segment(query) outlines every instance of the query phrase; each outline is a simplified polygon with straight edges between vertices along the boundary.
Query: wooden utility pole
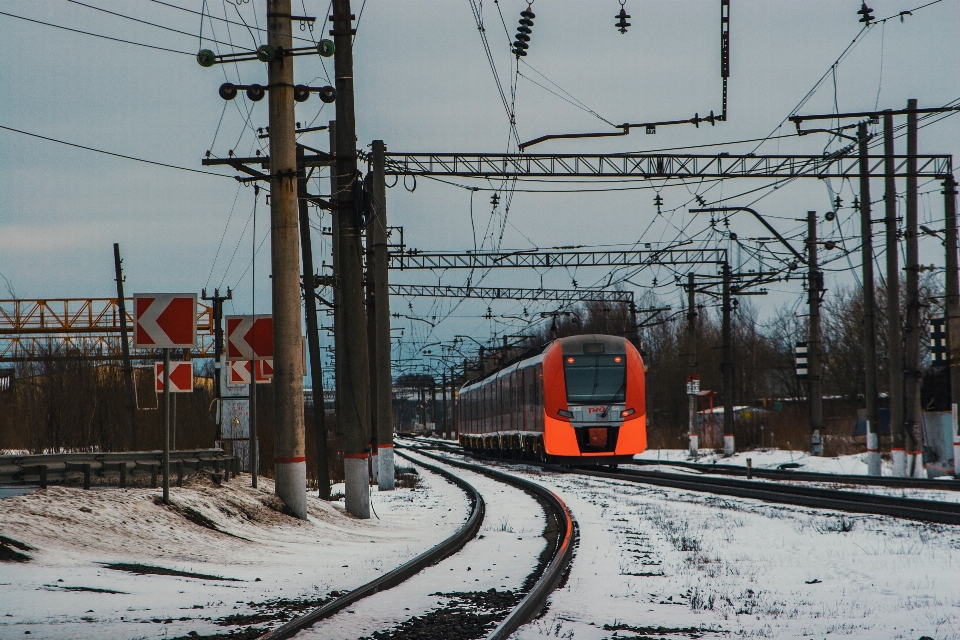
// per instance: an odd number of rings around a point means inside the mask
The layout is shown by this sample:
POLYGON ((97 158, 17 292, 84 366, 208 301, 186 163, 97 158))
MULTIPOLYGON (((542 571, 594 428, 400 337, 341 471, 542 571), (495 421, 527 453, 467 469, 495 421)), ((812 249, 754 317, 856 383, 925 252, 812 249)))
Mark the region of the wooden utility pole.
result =
MULTIPOLYGON (((307 519, 306 492, 306 466, 303 412, 304 408, 302 359, 302 342, 297 168, 295 126, 293 57, 281 53, 268 63, 271 191, 271 242, 274 390, 274 457, 275 491, 295 516, 301 519, 307 519)), ((291 0, 267 0, 268 44, 279 52, 292 49, 291 0)))
MULTIPOLYGON (((327 437, 323 388, 322 365, 317 314, 316 286, 309 219, 309 207, 306 174, 298 176, 298 211, 303 273, 303 283, 305 314, 313 396, 313 426, 315 437, 315 450, 317 458, 318 497, 324 500, 330 500, 330 488, 328 464, 327 437)), ((302 163, 303 147, 297 147, 298 164, 302 163)))
POLYGON ((946 307, 949 368, 954 425, 954 469, 956 474, 960 474, 960 436, 957 423, 957 407, 960 402, 960 265, 958 265, 958 232, 956 214, 956 183, 951 173, 947 175, 944 181, 945 240, 946 294, 946 307))
POLYGON ((367 312, 373 314, 374 328, 371 346, 374 350, 372 377, 372 387, 377 399, 375 406, 379 472, 378 477, 378 490, 393 490, 395 486, 393 438, 393 417, 390 325, 388 243, 388 228, 385 175, 385 143, 381 140, 374 140, 372 144, 372 215, 367 227, 368 243, 372 238, 372 267, 368 268, 373 275, 373 291, 374 309, 367 312))
POLYGON ((724 409, 724 454, 731 457, 735 452, 734 401, 733 403, 734 385, 734 376, 731 319, 732 310, 731 287, 731 270, 728 262, 724 262, 722 274, 722 366, 724 409))
POLYGON ((865 372, 865 382, 864 391, 867 432, 868 474, 873 475, 880 475, 880 457, 878 427, 878 410, 875 303, 874 262, 869 164, 868 131, 866 121, 858 125, 858 140, 860 164, 860 215, 862 246, 863 318, 862 323, 865 372))
POLYGON ((344 436, 345 506, 350 513, 359 518, 370 518, 368 469, 369 415, 369 390, 370 382, 363 282, 363 254, 360 239, 360 211, 354 194, 362 188, 357 169, 352 42, 354 33, 349 0, 333 0, 332 18, 335 54, 337 142, 335 166, 339 241, 340 331, 343 335, 342 350, 337 353, 340 377, 337 384, 342 412, 338 417, 344 436))
POLYGON ((808 229, 807 238, 808 274, 808 303, 809 307, 807 353, 808 361, 809 408, 811 436, 811 455, 823 456, 823 448, 821 436, 823 426, 821 356, 820 296, 823 289, 823 276, 818 267, 817 234, 816 211, 808 211, 807 216, 808 229))
POLYGON ((136 400, 133 377, 133 370, 130 356, 129 337, 127 331, 126 313, 123 286, 122 262, 118 243, 114 243, 115 270, 117 287, 117 301, 120 325, 121 345, 123 361, 123 370, 125 389, 125 402, 127 413, 128 442, 129 450, 137 450, 138 444, 138 435, 136 431, 136 400))
MULTIPOLYGON (((905 426, 907 450, 907 474, 921 477, 923 462, 921 425, 922 411, 920 396, 922 373, 920 369, 921 313, 921 303, 919 295, 918 197, 917 164, 918 139, 917 122, 917 112, 907 113, 907 158, 905 239, 906 243, 905 285, 906 301, 906 312, 904 332, 904 368, 905 426)), ((918 100, 910 99, 907 106, 908 110, 916 110, 918 100)))
POLYGON ((904 370, 902 328, 900 309, 900 277, 897 230, 897 202, 895 173, 893 115, 889 110, 883 114, 884 131, 885 179, 886 277, 887 281, 888 355, 890 422, 892 437, 891 455, 893 464, 893 475, 899 477, 906 476, 906 461, 904 423, 904 370))

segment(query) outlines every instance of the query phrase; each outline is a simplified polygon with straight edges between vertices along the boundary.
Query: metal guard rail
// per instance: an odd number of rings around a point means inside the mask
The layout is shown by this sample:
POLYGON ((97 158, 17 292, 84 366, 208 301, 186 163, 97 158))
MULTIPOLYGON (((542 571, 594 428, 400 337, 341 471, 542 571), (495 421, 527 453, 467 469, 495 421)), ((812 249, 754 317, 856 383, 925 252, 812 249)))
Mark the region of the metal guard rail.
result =
MULTIPOLYGON (((108 473, 120 475, 122 485, 127 476, 138 477, 150 476, 155 479, 160 472, 162 451, 141 451, 137 452, 118 452, 12 455, 0 456, 0 486, 15 484, 39 484, 44 487, 49 483, 65 482, 73 478, 83 477, 85 488, 89 488, 90 476, 105 477, 108 473)), ((234 459, 227 457, 222 449, 202 449, 170 451, 171 474, 178 463, 177 473, 182 470, 200 472, 208 468, 215 473, 223 471, 236 471, 234 459)))

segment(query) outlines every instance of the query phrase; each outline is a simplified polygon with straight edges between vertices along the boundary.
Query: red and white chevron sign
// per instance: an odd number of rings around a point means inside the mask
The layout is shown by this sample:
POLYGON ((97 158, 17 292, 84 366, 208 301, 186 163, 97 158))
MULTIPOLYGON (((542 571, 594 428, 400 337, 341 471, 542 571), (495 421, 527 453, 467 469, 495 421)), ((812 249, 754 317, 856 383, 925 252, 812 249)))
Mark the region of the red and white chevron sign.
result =
POLYGON ((273 358, 273 320, 271 315, 247 315, 243 316, 226 316, 227 345, 226 354, 227 360, 265 360, 273 358))
POLYGON ((196 346, 197 323, 197 294, 134 294, 134 317, 135 321, 134 342, 136 348, 192 348, 196 346))
MULTIPOLYGON (((194 380, 192 363, 188 361, 170 362, 171 373, 170 374, 170 393, 184 393, 193 391, 193 384, 194 380)), ((163 362, 154 362, 155 382, 155 386, 156 392, 163 393, 163 372, 164 366, 163 362)))
MULTIPOLYGON (((244 386, 250 384, 250 360, 229 361, 228 385, 233 386, 244 386)), ((272 360, 256 360, 256 380, 257 384, 271 383, 273 375, 273 364, 272 360)))

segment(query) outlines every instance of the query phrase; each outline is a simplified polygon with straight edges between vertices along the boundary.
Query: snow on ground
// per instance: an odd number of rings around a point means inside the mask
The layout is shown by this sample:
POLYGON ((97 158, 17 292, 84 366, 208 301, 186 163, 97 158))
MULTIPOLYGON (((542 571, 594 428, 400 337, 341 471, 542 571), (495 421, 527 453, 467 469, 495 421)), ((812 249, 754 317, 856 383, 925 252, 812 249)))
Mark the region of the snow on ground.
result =
MULTIPOLYGON (((727 457, 710 450, 701 450, 699 455, 695 460, 690 458, 688 449, 649 449, 643 453, 635 456, 637 460, 671 462, 694 462, 707 466, 715 464, 746 466, 746 459, 751 458, 753 468, 776 469, 780 464, 791 463, 799 464, 799 471, 853 475, 867 475, 866 453, 832 457, 812 456, 808 452, 777 449, 765 449, 739 452, 732 456, 727 457)), ((885 476, 892 475, 892 466, 890 460, 882 460, 881 474, 885 476)))
POLYGON ((517 631, 516 639, 550 637, 583 639, 655 637, 660 638, 824 638, 831 634, 852 638, 960 638, 960 527, 929 525, 883 517, 844 514, 575 475, 556 475, 517 465, 514 470, 553 489, 567 502, 580 526, 580 542, 569 578, 551 597, 547 614, 517 631))
POLYGON ((327 503, 310 496, 308 523, 286 516, 269 480, 261 478, 259 490, 250 489, 250 475, 242 475, 219 487, 197 476, 180 488, 170 488, 174 509, 158 504, 159 490, 136 488, 89 491, 61 486, 0 500, 0 535, 32 546, 32 561, 0 563, 0 637, 69 638, 173 638, 193 632, 210 636, 253 624, 263 627, 264 602, 280 599, 321 600, 334 590, 350 590, 392 569, 452 534, 465 520, 469 503, 463 490, 428 472, 421 472, 421 488, 371 493, 378 519, 358 520, 345 513, 342 502, 327 503), (202 576, 143 575, 104 567, 109 563, 138 563, 202 576))
MULTIPOLYGON (((492 588, 502 590, 517 590, 536 566, 545 544, 542 534, 545 526, 543 510, 534 498, 524 492, 480 474, 453 467, 446 467, 475 487, 485 500, 486 513, 478 537, 467 543, 461 551, 428 568, 396 587, 361 600, 347 612, 339 614, 299 633, 297 639, 357 638, 370 635, 373 631, 388 629, 414 616, 419 616, 445 605, 449 599, 431 594, 485 591, 492 588)), ((422 458, 411 452, 411 457, 418 458, 429 464, 437 464, 434 460, 422 458)))

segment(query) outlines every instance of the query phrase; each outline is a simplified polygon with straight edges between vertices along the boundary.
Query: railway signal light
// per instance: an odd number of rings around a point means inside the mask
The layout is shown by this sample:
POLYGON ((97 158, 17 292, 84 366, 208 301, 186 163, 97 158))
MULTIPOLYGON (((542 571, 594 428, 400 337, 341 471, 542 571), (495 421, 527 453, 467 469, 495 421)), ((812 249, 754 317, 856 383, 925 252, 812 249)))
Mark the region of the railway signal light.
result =
POLYGON ((526 51, 529 47, 530 36, 532 32, 531 28, 534 23, 535 14, 531 11, 532 3, 527 9, 521 12, 521 16, 513 45, 512 53, 518 58, 528 55, 526 51))
POLYGON ((625 1, 621 3, 621 8, 619 14, 616 16, 618 20, 615 25, 617 27, 621 34, 625 34, 627 32, 627 28, 632 25, 626 20, 632 17, 628 14, 627 14, 624 7, 625 1))
POLYGON ((867 6, 866 2, 862 2, 861 10, 858 10, 857 14, 861 15, 859 22, 863 23, 868 27, 875 19, 873 13, 873 9, 867 6))

